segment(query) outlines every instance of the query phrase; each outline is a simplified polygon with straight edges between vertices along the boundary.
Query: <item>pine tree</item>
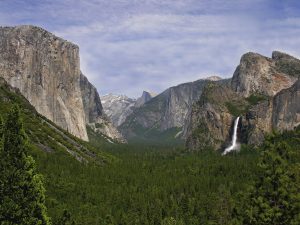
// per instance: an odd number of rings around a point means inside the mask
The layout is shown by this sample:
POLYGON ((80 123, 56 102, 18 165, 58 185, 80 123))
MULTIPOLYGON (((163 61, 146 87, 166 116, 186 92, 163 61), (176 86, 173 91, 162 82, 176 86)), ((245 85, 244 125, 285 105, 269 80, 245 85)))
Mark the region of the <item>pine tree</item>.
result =
POLYGON ((20 111, 16 105, 9 113, 3 129, 3 142, 0 154, 1 159, 0 164, 0 223, 5 225, 12 224, 37 225, 35 224, 47 225, 51 223, 46 213, 44 189, 41 175, 37 174, 35 163, 32 157, 28 156, 28 148, 27 139, 23 129, 23 125, 20 116, 20 111))
POLYGON ((285 225, 300 224, 299 217, 300 210, 299 205, 300 201, 299 188, 296 181, 296 173, 295 168, 291 162, 291 153, 290 146, 283 141, 279 142, 274 141, 274 139, 269 138, 263 148, 263 150, 259 165, 260 174, 258 179, 250 192, 248 205, 245 212, 245 219, 243 224, 260 225, 268 225, 272 224, 277 225, 285 225))
POLYGON ((182 221, 178 221, 173 218, 174 217, 168 217, 170 218, 166 218, 160 223, 163 225, 183 225, 183 222, 182 221))
POLYGON ((3 132, 3 120, 1 116, 0 117, 0 142, 2 140, 3 132))
MULTIPOLYGON (((0 117, 0 153, 1 155, 2 147, 3 133, 3 120, 1 116, 0 117)), ((0 160, 1 162, 1 158, 0 160)))

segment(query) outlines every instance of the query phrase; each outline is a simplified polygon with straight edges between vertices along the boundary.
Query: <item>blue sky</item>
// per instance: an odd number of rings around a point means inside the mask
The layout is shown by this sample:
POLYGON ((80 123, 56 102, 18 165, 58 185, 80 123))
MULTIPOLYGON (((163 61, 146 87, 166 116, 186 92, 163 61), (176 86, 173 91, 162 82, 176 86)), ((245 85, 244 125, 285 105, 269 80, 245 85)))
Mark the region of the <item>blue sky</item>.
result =
POLYGON ((270 56, 273 50, 279 50, 300 57, 300 1, 278 0, 114 0, 0 0, 0 25, 11 25, 30 24, 40 26, 61 37, 80 45, 81 68, 83 72, 96 87, 101 94, 112 93, 125 94, 131 97, 138 97, 145 90, 153 91, 158 93, 169 87, 180 83, 192 81, 212 75, 218 75, 222 77, 231 77, 239 61, 242 54, 251 51, 270 56))

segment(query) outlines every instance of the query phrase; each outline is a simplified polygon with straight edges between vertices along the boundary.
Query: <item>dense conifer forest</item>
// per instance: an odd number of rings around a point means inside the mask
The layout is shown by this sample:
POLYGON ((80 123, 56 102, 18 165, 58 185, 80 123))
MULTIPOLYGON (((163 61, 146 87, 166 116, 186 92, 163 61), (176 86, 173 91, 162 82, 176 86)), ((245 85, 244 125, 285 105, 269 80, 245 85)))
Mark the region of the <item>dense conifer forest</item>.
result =
MULTIPOLYGON (((261 148, 257 149, 247 146, 242 146, 241 152, 237 152, 224 156, 210 149, 197 153, 189 153, 182 147, 152 147, 148 145, 124 145, 100 144, 94 143, 96 149, 107 152, 111 155, 111 160, 100 164, 93 162, 86 163, 80 162, 70 155, 59 149, 50 153, 39 149, 30 141, 25 145, 26 152, 32 155, 37 165, 37 171, 43 175, 44 187, 40 186, 39 176, 33 174, 33 179, 38 188, 32 188, 43 195, 45 187, 46 203, 47 210, 43 207, 43 196, 33 201, 42 201, 36 205, 42 206, 39 217, 46 221, 40 224, 48 224, 48 218, 45 214, 46 210, 53 224, 102 224, 106 225, 119 224, 137 225, 144 224, 184 224, 188 225, 199 224, 299 224, 299 197, 300 128, 294 131, 270 135, 261 148)), ((1 149, 2 156, 6 152, 5 141, 9 134, 17 129, 12 129, 11 120, 19 121, 13 108, 3 125, 4 140, 1 149)), ((1 219, 5 214, 4 209, 8 209, 13 206, 0 197, 1 205, 1 219)), ((21 131, 14 134, 16 141, 19 136, 23 136, 22 125, 18 125, 21 131)), ((8 160, 1 160, 1 167, 5 166, 8 160)), ((23 159, 33 164, 32 159, 27 157, 23 159)), ((19 145, 20 149, 15 151, 25 151, 23 145, 19 145)), ((16 183, 17 187, 22 187, 22 183, 16 183)), ((31 171, 33 167, 29 165, 31 171)), ((9 222, 4 224, 14 224, 9 222)))

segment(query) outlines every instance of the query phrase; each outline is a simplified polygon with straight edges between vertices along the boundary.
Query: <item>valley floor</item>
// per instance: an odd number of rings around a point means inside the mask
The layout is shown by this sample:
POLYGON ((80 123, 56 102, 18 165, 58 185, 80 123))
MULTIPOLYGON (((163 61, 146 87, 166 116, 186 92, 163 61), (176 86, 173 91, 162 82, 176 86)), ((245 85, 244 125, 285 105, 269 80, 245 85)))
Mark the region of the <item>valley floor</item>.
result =
POLYGON ((243 191, 251 181, 255 174, 258 155, 256 151, 249 151, 245 150, 238 154, 223 157, 219 154, 209 150, 201 153, 186 153, 183 148, 165 148, 122 145, 108 150, 117 157, 113 163, 97 166, 89 164, 84 166, 75 160, 71 160, 65 154, 53 153, 50 158, 48 153, 37 151, 33 153, 38 163, 40 172, 45 176, 47 194, 47 207, 54 224, 59 224, 64 220, 74 221, 78 224, 138 224, 163 224, 173 220, 180 224, 222 224, 229 223, 234 200, 239 192, 243 191))

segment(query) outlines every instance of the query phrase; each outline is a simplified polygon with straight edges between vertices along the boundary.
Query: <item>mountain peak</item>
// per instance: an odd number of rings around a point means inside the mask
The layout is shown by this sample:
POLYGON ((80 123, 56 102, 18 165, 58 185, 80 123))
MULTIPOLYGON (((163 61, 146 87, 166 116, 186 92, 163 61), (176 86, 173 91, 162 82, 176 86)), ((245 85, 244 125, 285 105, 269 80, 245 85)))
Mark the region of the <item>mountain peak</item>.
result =
POLYGON ((137 99, 135 106, 138 107, 142 106, 143 105, 154 97, 156 96, 156 94, 152 92, 148 91, 143 91, 142 96, 137 99))
POLYGON ((149 91, 145 91, 145 89, 142 94, 142 98, 144 96, 145 97, 149 97, 150 96, 152 98, 156 96, 157 94, 153 92, 149 91))
POLYGON ((217 76, 213 75, 215 76, 210 76, 204 79, 207 80, 214 81, 218 81, 222 79, 221 77, 217 76))

